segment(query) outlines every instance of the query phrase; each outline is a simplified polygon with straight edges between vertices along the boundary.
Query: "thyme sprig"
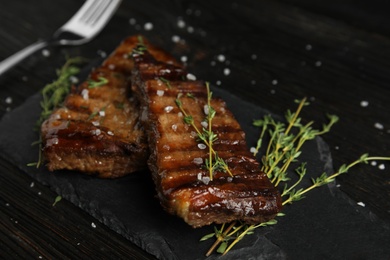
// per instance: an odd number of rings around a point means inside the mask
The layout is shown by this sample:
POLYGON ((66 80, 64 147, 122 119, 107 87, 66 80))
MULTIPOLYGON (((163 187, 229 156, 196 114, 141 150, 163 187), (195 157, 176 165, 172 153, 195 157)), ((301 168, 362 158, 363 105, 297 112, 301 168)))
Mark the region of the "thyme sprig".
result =
MULTIPOLYGON (((76 76, 80 71, 79 65, 85 62, 87 59, 80 57, 75 57, 71 58, 67 58, 66 62, 60 69, 56 70, 57 79, 52 82, 53 83, 48 84, 41 90, 42 100, 40 104, 42 110, 38 120, 37 121, 34 130, 36 131, 40 131, 40 128, 43 122, 52 114, 53 110, 60 106, 63 102, 66 96, 70 91, 72 84, 72 77, 76 76)), ((31 144, 34 145, 39 145, 39 150, 38 161, 33 163, 29 163, 28 166, 36 166, 38 169, 42 163, 43 159, 42 152, 42 138, 39 134, 39 139, 31 144)))
MULTIPOLYGON (((212 182, 215 172, 219 171, 227 173, 231 176, 233 176, 227 164, 223 159, 224 158, 219 157, 217 151, 214 150, 213 146, 214 142, 218 139, 217 135, 213 131, 212 126, 213 120, 216 114, 215 109, 211 105, 212 93, 210 90, 209 84, 210 83, 206 82, 207 96, 207 103, 204 108, 205 116, 206 114, 205 120, 203 125, 202 130, 197 126, 192 115, 188 114, 188 113, 184 108, 181 99, 183 95, 180 93, 177 97, 175 101, 177 106, 183 114, 183 121, 187 124, 192 126, 196 132, 199 139, 202 142, 207 146, 209 150, 208 154, 208 158, 205 159, 205 167, 209 172, 209 177, 212 182)), ((187 95, 188 98, 194 98, 193 95, 187 95)))
MULTIPOLYGON (((294 171, 298 178, 295 182, 291 183, 288 173, 293 163, 298 162, 298 158, 301 154, 301 149, 304 143, 330 131, 332 126, 338 121, 338 117, 334 115, 327 115, 329 122, 323 125, 321 130, 312 129, 313 121, 304 124, 299 116, 304 106, 309 105, 305 98, 298 102, 298 107, 294 113, 288 110, 285 116, 287 124, 275 121, 270 115, 263 116, 263 119, 254 121, 254 125, 260 127, 260 135, 254 151, 254 156, 258 153, 267 134, 269 135, 269 141, 267 145, 265 154, 262 158, 262 169, 267 175, 276 187, 284 183, 284 187, 281 195, 283 200, 282 205, 289 205, 304 198, 306 193, 314 189, 335 181, 336 177, 347 172, 353 167, 360 164, 375 160, 390 160, 390 157, 362 155, 356 160, 349 164, 344 164, 336 171, 330 175, 325 172, 316 178, 312 178, 312 184, 307 187, 301 187, 301 183, 307 173, 306 162, 302 162, 294 171)), ((220 229, 214 228, 214 232, 203 237, 201 241, 214 237, 217 239, 206 254, 208 257, 216 248, 218 253, 226 254, 241 240, 247 235, 252 234, 256 228, 277 224, 277 220, 273 219, 266 222, 255 225, 248 225, 238 222, 231 223, 227 229, 223 224, 220 229)), ((284 216, 284 213, 280 212, 277 217, 284 216)))
POLYGON ((64 65, 60 69, 56 70, 57 79, 52 82, 53 83, 48 84, 41 90, 42 98, 40 105, 42 109, 39 119, 36 124, 38 130, 44 120, 46 120, 53 110, 61 105, 64 99, 69 92, 72 85, 71 78, 79 73, 81 69, 77 66, 86 61, 86 59, 81 57, 75 57, 73 58, 68 58, 64 65))
POLYGON ((100 87, 105 85, 109 82, 107 78, 100 76, 97 81, 95 81, 91 79, 88 80, 88 88, 90 89, 100 87))

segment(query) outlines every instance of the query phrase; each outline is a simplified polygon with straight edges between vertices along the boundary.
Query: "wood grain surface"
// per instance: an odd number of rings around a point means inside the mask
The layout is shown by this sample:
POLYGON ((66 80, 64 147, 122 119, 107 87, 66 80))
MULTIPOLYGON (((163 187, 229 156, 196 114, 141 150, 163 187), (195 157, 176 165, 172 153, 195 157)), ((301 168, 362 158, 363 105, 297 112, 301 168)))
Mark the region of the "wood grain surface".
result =
MULTIPOLYGON (((187 61, 188 67, 198 78, 210 81, 213 85, 222 87, 238 97, 281 115, 289 108, 294 108, 294 100, 307 96, 312 105, 303 112, 303 117, 317 122, 318 128, 326 120, 325 113, 336 114, 341 120, 324 139, 330 146, 335 168, 355 160, 362 154, 390 156, 390 26, 389 6, 386 1, 309 1, 305 0, 225 1, 172 1, 145 0, 141 1, 124 1, 111 21, 98 37, 86 45, 74 47, 48 47, 49 56, 39 52, 33 55, 4 75, 0 75, 0 117, 18 107, 29 97, 55 78, 55 69, 62 65, 67 55, 79 55, 93 59, 105 53, 110 53, 121 40, 130 35, 141 33, 147 36, 151 41, 187 61), (154 27, 150 30, 144 26, 150 22, 154 27), (180 37, 181 42, 175 42, 175 38, 180 37)), ((153 258, 67 201, 62 201, 52 207, 56 193, 28 177, 3 159, 0 164, 0 258, 49 258, 53 259, 93 257, 110 258, 145 259, 153 258)), ((46 38, 66 21, 79 7, 82 1, 72 0, 8 1, 0 0, 0 61, 39 39, 46 38)), ((361 165, 354 168, 348 173, 337 178, 341 190, 357 202, 361 202, 382 220, 390 224, 390 163, 378 161, 376 165, 361 165)))

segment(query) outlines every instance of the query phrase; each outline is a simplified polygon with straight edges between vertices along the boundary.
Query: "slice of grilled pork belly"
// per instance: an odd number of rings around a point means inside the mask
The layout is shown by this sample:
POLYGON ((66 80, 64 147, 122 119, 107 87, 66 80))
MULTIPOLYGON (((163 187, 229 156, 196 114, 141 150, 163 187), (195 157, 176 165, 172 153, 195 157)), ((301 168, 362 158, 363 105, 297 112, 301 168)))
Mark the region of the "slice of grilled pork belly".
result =
POLYGON ((205 166, 206 159, 209 158, 209 149, 200 141, 193 127, 184 122, 184 115, 176 103, 178 96, 186 113, 192 116, 199 130, 206 126, 202 122, 207 114, 207 90, 203 82, 186 80, 187 74, 183 67, 169 59, 163 59, 168 55, 147 44, 139 44, 142 51, 133 53, 135 64, 132 81, 134 91, 141 104, 141 114, 140 119, 145 128, 151 154, 148 163, 155 183, 158 196, 162 205, 169 213, 177 215, 190 225, 194 227, 199 227, 213 223, 224 223, 236 220, 240 220, 250 224, 263 222, 273 218, 281 209, 281 198, 279 192, 272 184, 264 173, 260 171, 259 164, 248 150, 245 139, 245 135, 233 115, 227 108, 223 100, 214 97, 211 102, 211 107, 215 109, 216 113, 212 123, 212 131, 218 136, 212 147, 228 166, 233 176, 223 171, 216 171, 211 181, 209 171, 205 166))
POLYGON ((93 70, 86 81, 73 89, 64 102, 64 106, 58 109, 42 124, 41 129, 43 145, 43 151, 49 170, 65 169, 78 171, 103 178, 114 178, 147 168, 146 163, 148 155, 148 150, 144 132, 139 121, 139 111, 138 104, 131 95, 131 72, 134 64, 130 55, 137 42, 133 36, 122 42, 116 50, 103 62, 102 66, 93 70))

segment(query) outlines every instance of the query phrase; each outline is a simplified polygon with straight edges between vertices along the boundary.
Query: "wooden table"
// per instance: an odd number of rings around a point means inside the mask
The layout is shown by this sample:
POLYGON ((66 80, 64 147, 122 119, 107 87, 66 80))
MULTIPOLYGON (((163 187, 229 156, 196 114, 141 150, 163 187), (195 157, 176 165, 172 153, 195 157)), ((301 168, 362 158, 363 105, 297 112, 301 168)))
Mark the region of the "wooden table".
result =
MULTIPOLYGON (((112 20, 97 38, 84 46, 63 48, 48 48, 49 54, 37 53, 7 73, 0 76, 0 117, 22 104, 47 83, 55 78, 55 69, 63 65, 65 53, 72 56, 79 55, 92 58, 111 52, 122 39, 132 34, 141 33, 179 58, 186 60, 189 68, 199 78, 206 79, 216 86, 222 86, 233 94, 245 100, 281 115, 288 109, 295 106, 293 100, 307 96, 312 105, 303 112, 303 117, 318 122, 317 126, 326 121, 324 113, 337 114, 341 120, 324 139, 330 147, 335 168, 355 160, 362 154, 390 156, 390 36, 388 6, 382 1, 308 1, 304 0, 260 1, 146 1, 124 1, 112 20), (176 44, 177 36, 184 40, 183 44, 176 44), (148 29, 147 23, 154 25, 148 29)), ((48 187, 42 185, 2 158, 0 166, 0 256, 5 259, 14 258, 110 258, 149 259, 153 257, 105 226, 76 206, 65 200, 52 207, 56 193, 48 187)), ((74 0, 9 1, 1 0, 0 17, 0 61, 36 40, 47 37, 65 22, 80 7, 80 1, 74 0)), ((337 178, 341 190, 357 202, 361 202, 379 218, 390 224, 390 163, 378 161, 376 165, 356 166, 348 173, 337 178)))

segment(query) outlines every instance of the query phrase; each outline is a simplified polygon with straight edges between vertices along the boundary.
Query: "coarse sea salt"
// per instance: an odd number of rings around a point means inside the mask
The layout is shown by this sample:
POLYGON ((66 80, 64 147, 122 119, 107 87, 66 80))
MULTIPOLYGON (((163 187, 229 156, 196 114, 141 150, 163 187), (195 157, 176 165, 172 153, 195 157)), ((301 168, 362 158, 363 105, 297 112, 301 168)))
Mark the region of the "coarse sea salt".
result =
POLYGON ((378 122, 377 121, 374 125, 374 127, 380 130, 383 130, 384 128, 383 124, 382 124, 378 122))
POLYGON ((186 25, 187 24, 183 21, 185 20, 182 20, 180 17, 177 22, 177 26, 180 28, 184 28, 186 25))
POLYGON ((160 97, 164 95, 165 91, 164 93, 164 90, 157 90, 156 92, 157 96, 161 96, 160 97))
POLYGON ((219 54, 217 57, 217 59, 219 62, 223 62, 227 59, 226 58, 223 54, 219 54))
POLYGON ((225 68, 223 71, 224 75, 227 76, 231 73, 231 70, 229 68, 225 68))
POLYGON ((5 103, 8 104, 12 104, 12 100, 13 102, 12 97, 8 97, 5 99, 5 103))
POLYGON ((364 207, 365 207, 365 203, 361 202, 357 202, 357 205, 364 207))
POLYGON ((181 59, 181 62, 185 63, 185 62, 189 61, 188 60, 187 56, 181 56, 180 61, 181 59))
POLYGON ((384 170, 385 169, 385 165, 383 164, 381 164, 377 167, 381 170, 384 170))
POLYGON ((199 149, 204 150, 202 149, 206 149, 207 146, 205 144, 201 143, 200 143, 197 145, 199 149))
POLYGON ((165 112, 168 113, 172 111, 173 110, 173 106, 166 106, 164 109, 165 112))
POLYGON ((369 102, 365 100, 363 100, 360 102, 360 106, 363 107, 367 107, 369 104, 369 102))
POLYGON ((190 80, 195 81, 196 80, 196 76, 190 73, 189 72, 186 76, 187 79, 190 80))
POLYGON ((42 55, 45 57, 49 57, 50 55, 50 51, 46 49, 43 49, 42 51, 42 55))
POLYGON ((150 22, 148 22, 144 24, 144 29, 147 31, 149 31, 153 29, 153 24, 150 22))
POLYGON ((180 37, 177 35, 173 35, 171 39, 172 39, 172 42, 177 43, 180 41, 180 37))

